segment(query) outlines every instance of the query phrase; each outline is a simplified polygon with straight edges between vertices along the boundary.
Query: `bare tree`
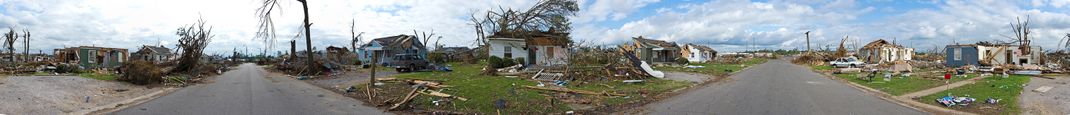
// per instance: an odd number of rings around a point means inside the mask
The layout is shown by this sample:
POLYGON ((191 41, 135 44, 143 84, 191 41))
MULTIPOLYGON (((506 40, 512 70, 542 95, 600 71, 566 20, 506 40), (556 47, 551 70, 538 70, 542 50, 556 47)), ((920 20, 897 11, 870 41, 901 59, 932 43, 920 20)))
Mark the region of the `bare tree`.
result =
POLYGON ((10 55, 10 58, 13 63, 15 63, 18 61, 15 61, 14 48, 14 44, 17 40, 19 36, 17 34, 15 31, 15 29, 11 27, 9 27, 9 29, 10 31, 4 35, 5 39, 4 40, 4 47, 6 47, 8 51, 8 55, 10 55))
MULTIPOLYGON (((277 7, 282 7, 278 4, 278 0, 263 0, 261 7, 257 9, 257 15, 260 19, 259 29, 257 33, 257 37, 260 38, 265 39, 264 41, 269 43, 273 43, 275 39, 275 31, 274 24, 272 20, 271 15, 272 11, 277 7)), ((310 29, 311 25, 309 21, 308 9, 307 0, 296 0, 302 4, 304 13, 304 23, 302 26, 304 30, 303 34, 306 38, 307 63, 307 68, 312 68, 315 66, 312 48, 311 44, 310 29)))
POLYGON ((356 51, 358 44, 360 44, 362 36, 364 33, 365 32, 360 32, 358 35, 355 31, 355 20, 353 20, 353 21, 351 24, 351 45, 352 51, 356 52, 356 51))
POLYGON ((423 42, 423 46, 426 47, 427 47, 430 39, 431 38, 435 36, 434 30, 432 29, 430 33, 424 32, 417 33, 417 31, 415 30, 413 30, 415 36, 416 36, 423 42))
POLYGON ((203 50, 208 44, 214 36, 211 32, 213 27, 205 27, 206 22, 203 18, 194 23, 194 24, 178 28, 175 34, 179 36, 178 50, 179 48, 183 51, 179 59, 179 63, 174 71, 179 72, 189 72, 196 69, 199 64, 200 60, 203 56, 203 50))
POLYGON ((1012 22, 1010 25, 1014 33, 1014 37, 1007 37, 1013 42, 1018 42, 1021 47, 1018 48, 1021 50, 1021 55, 1029 55, 1031 52, 1030 42, 1029 35, 1031 33, 1031 29, 1029 27, 1029 21, 1030 19, 1028 15, 1025 22, 1021 21, 1020 18, 1016 18, 1017 23, 1012 22))
POLYGON ((1070 33, 1066 33, 1066 36, 1062 39, 1061 39, 1059 43, 1060 43, 1061 47, 1058 48, 1062 48, 1059 50, 1064 50, 1068 48, 1069 46, 1070 48, 1070 33), (1064 41, 1065 39, 1065 43, 1064 41))

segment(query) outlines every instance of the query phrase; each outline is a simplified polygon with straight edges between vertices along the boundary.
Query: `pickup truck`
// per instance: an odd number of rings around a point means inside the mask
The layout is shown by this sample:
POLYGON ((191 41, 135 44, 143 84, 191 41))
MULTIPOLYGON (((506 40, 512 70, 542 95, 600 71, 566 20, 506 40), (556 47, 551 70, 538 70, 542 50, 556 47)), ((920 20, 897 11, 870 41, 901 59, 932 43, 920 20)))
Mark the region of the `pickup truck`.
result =
POLYGON ((429 68, 430 62, 423 56, 411 54, 398 54, 392 57, 393 61, 393 62, 389 63, 390 66, 394 68, 398 72, 409 72, 421 70, 427 68, 429 68))

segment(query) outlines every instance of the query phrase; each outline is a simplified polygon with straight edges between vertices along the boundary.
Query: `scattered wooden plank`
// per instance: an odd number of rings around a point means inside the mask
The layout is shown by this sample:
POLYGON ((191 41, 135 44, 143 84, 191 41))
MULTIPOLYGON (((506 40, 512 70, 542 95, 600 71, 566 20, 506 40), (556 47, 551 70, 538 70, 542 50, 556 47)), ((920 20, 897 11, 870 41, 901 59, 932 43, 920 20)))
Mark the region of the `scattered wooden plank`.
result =
POLYGON ((416 97, 416 92, 421 89, 419 88, 414 88, 413 90, 409 92, 403 100, 395 104, 393 104, 395 105, 391 107, 387 110, 394 110, 403 105, 407 103, 412 99, 416 97))

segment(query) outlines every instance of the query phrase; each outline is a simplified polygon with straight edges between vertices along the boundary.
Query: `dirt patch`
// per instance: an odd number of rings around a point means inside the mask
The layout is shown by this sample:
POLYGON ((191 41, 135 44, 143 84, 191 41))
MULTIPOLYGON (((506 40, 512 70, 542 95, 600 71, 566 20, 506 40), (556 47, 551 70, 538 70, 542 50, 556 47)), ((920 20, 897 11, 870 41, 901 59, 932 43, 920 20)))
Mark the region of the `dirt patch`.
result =
MULTIPOLYGON (((344 90, 350 86, 368 82, 370 75, 368 72, 356 71, 348 71, 338 75, 326 76, 321 76, 313 78, 308 80, 303 80, 306 82, 325 89, 329 89, 333 91, 340 91, 344 90)), ((377 72, 376 75, 377 78, 381 78, 397 74, 397 72, 389 71, 384 72, 377 72)))
POLYGON ((72 112, 87 110, 98 106, 102 106, 151 93, 162 88, 152 88, 114 81, 103 81, 74 76, 15 76, 3 78, 0 82, 0 104, 0 113, 29 114, 69 114, 72 112))
POLYGON ((1070 78, 1064 77, 1058 77, 1055 79, 1034 78, 1028 83, 1028 85, 1024 87, 1019 104, 1022 108, 1023 112, 1022 114, 1051 115, 1059 115, 1070 114, 1070 84, 1070 78), (1049 86, 1054 88, 1044 93, 1033 91, 1033 90, 1043 86, 1049 86))
POLYGON ((665 79, 668 79, 682 81, 689 81, 695 83, 701 83, 709 80, 713 78, 713 77, 707 75, 695 73, 679 72, 665 72, 665 79))

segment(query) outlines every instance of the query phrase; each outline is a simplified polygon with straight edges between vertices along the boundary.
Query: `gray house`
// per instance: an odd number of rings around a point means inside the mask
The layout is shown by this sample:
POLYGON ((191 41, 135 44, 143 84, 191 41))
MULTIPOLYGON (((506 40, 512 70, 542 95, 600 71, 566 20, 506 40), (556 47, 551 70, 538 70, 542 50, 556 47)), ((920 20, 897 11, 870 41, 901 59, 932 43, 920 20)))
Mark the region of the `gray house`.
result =
POLYGON ((395 35, 397 36, 392 36, 373 39, 371 42, 364 44, 358 47, 358 58, 362 63, 366 64, 371 63, 373 53, 378 52, 380 57, 378 63, 380 65, 384 65, 394 61, 392 57, 399 54, 408 54, 417 55, 422 57, 426 59, 428 53, 429 53, 428 49, 424 45, 416 36, 412 35, 395 35))
POLYGON ((157 46, 143 45, 139 50, 131 54, 133 59, 137 60, 141 60, 156 63, 161 63, 173 60, 175 59, 176 55, 175 53, 172 53, 170 49, 163 46, 157 46))

